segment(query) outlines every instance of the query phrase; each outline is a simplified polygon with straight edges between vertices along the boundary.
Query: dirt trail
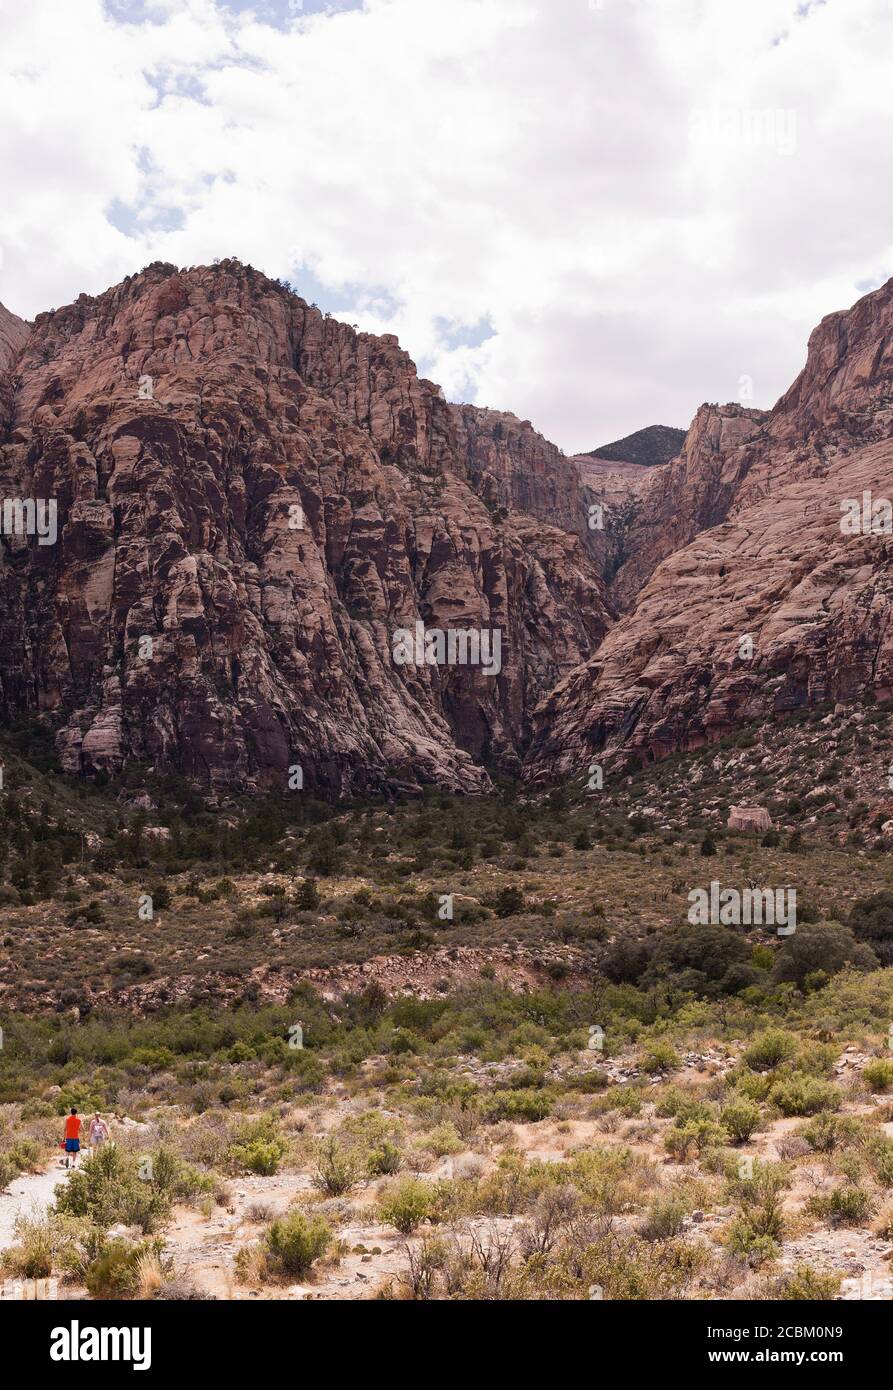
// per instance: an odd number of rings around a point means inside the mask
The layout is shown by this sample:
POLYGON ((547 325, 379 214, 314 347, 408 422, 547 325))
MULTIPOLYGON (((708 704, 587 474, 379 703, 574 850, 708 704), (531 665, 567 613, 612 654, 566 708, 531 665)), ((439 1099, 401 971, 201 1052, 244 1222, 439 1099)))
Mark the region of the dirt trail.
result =
POLYGON ((67 1176, 57 1159, 44 1171, 36 1174, 22 1174, 11 1182, 0 1194, 0 1251, 15 1243, 14 1226, 18 1215, 42 1214, 46 1207, 53 1204, 55 1186, 67 1176))

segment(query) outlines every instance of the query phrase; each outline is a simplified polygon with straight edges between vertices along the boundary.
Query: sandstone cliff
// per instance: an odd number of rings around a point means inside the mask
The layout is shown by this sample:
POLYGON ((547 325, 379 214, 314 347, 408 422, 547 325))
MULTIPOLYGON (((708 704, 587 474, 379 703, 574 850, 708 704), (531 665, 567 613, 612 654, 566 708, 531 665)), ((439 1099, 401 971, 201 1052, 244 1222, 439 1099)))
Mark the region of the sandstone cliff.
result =
POLYGON ((560 490, 547 479, 510 488, 499 440, 486 447, 488 471, 504 481, 503 511, 496 511, 480 465, 490 422, 449 408, 435 384, 422 380, 394 338, 356 333, 240 262, 182 271, 159 263, 102 295, 38 317, 29 334, 10 316, 0 321, 17 385, 0 442, 0 494, 57 500, 59 543, 45 546, 18 534, 0 538, 0 707, 4 717, 40 716, 53 727, 64 766, 73 773, 116 772, 127 760, 179 771, 214 789, 286 788, 290 766, 301 765, 306 786, 346 792, 431 781, 472 791, 489 785, 484 763, 517 769, 537 700, 596 647, 612 619, 597 569, 577 535, 540 519, 560 490), (499 630, 502 668, 495 677, 471 666, 395 666, 393 632, 421 620, 427 627, 499 630))
POLYGON ((589 662, 563 679, 537 712, 537 734, 527 767, 532 781, 581 775, 592 756, 624 751, 644 762, 718 738, 745 720, 756 720, 821 702, 893 696, 893 628, 891 624, 893 537, 881 524, 849 534, 841 528, 842 503, 873 498, 882 520, 882 503, 893 496, 893 280, 846 312, 828 316, 811 335, 806 368, 769 414, 736 407, 701 407, 679 459, 661 470, 645 497, 628 560, 617 579, 621 600, 630 607, 589 662))

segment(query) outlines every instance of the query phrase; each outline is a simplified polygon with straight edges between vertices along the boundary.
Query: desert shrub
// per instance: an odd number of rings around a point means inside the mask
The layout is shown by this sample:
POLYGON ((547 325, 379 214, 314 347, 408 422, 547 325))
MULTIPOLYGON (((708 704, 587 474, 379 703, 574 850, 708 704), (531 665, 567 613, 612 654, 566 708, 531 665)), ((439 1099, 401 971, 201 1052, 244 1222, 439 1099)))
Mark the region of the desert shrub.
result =
POLYGON ((826 1077, 831 1075, 839 1054, 839 1047, 834 1044, 825 1044, 812 1041, 807 1041, 801 1045, 792 1063, 793 1069, 814 1076, 826 1077))
POLYGON ((332 1232, 321 1215, 309 1216, 296 1209, 272 1223, 264 1238, 264 1244, 271 1272, 289 1276, 300 1276, 307 1273, 315 1261, 325 1253, 332 1241, 332 1232))
POLYGON ((742 1057, 743 1064, 752 1071, 761 1072, 773 1069, 793 1055, 797 1049, 797 1041, 794 1036, 777 1029, 768 1029, 754 1039, 745 1051, 742 1057))
POLYGON ((786 1117, 814 1115, 823 1110, 834 1110, 840 1105, 840 1093, 833 1084, 796 1072, 776 1081, 769 1094, 769 1099, 786 1117))
POLYGON ((842 1279, 841 1274, 818 1271, 807 1265, 801 1265, 776 1277, 765 1287, 766 1297, 786 1301, 828 1301, 834 1299, 839 1292, 842 1279))
POLYGON ((647 1047, 642 1059, 642 1067, 649 1072, 662 1072, 675 1070, 681 1065, 680 1058, 670 1043, 665 1041, 657 1041, 647 1047))
POLYGON ((540 1089, 513 1089, 511 1090, 497 1090, 487 1097, 484 1107, 484 1118, 491 1122, 506 1120, 520 1122, 536 1122, 544 1119, 549 1115, 552 1105, 551 1098, 540 1089))
POLYGON ((858 1121, 825 1111, 820 1113, 798 1132, 812 1149, 817 1152, 830 1152, 853 1142, 861 1130, 858 1121))
POLYGON ((163 1249, 160 1241, 143 1242, 134 1244, 123 1238, 116 1238, 105 1245, 101 1251, 86 1267, 84 1281, 91 1296, 96 1299, 114 1299, 132 1297, 139 1289, 146 1256, 154 1256, 160 1263, 163 1249))
POLYGON ((660 1241, 672 1239, 680 1235, 684 1227, 686 1212, 685 1204, 678 1196, 671 1194, 661 1194, 651 1204, 639 1229, 639 1233, 643 1239, 650 1241, 660 1241))
POLYGON ((873 1209, 873 1203, 869 1194, 855 1184, 848 1183, 838 1187, 828 1195, 817 1195, 810 1198, 807 1207, 810 1212, 827 1220, 830 1224, 847 1226, 860 1225, 867 1221, 873 1209))
POLYGON ((289 1148, 287 1142, 279 1132, 271 1119, 264 1117, 244 1124, 237 1133, 235 1141, 231 1146, 228 1157, 230 1166, 264 1176, 273 1176, 277 1171, 289 1148))
POLYGON ((38 1172, 43 1165, 44 1153, 42 1147, 35 1139, 28 1137, 21 1137, 12 1143, 7 1152, 8 1159, 15 1167, 17 1172, 27 1171, 32 1172, 38 1172))
POLYGON ((688 925, 659 934, 641 980, 647 988, 666 983, 677 989, 708 997, 734 993, 759 979, 759 974, 750 963, 751 948, 743 937, 724 927, 711 925, 688 925))
POLYGON ((282 1146, 271 1140, 258 1139, 246 1144, 238 1146, 235 1152, 241 1165, 250 1172, 258 1175, 271 1176, 277 1173, 283 1154, 282 1146))
POLYGON ((644 1241, 636 1237, 596 1236, 582 1251, 573 1240, 557 1250, 544 1271, 538 1261, 531 1261, 524 1269, 524 1280, 516 1296, 547 1298, 589 1297, 588 1290, 597 1285, 606 1300, 655 1300, 684 1297, 706 1262, 707 1254, 703 1245, 682 1240, 644 1241))
POLYGON ((386 1224, 394 1226, 403 1236, 412 1233, 431 1213, 434 1203, 434 1193, 430 1185, 414 1177, 406 1177, 389 1186, 378 1200, 379 1215, 386 1224))
POLYGON ((594 1093, 606 1089, 610 1084, 610 1079, 606 1072, 595 1069, 567 1078, 566 1084, 568 1089, 588 1093, 594 1093))
POLYGON ((316 882, 311 876, 302 881, 295 895, 295 905, 299 910, 314 911, 319 907, 321 901, 316 882))
POLYGON ((743 1097, 733 1097, 722 1109, 720 1115, 721 1124, 735 1143, 746 1142, 760 1125, 760 1110, 758 1105, 743 1097))
POLYGON ((635 984, 642 978, 651 958, 652 945, 642 941, 622 937, 608 948, 601 962, 601 968, 606 977, 615 984, 635 984))
POLYGON ((453 1122, 447 1121, 434 1127, 424 1139, 424 1147, 439 1158, 461 1152, 465 1146, 462 1138, 453 1122))
POLYGON ((705 1149, 715 1147, 724 1143, 728 1137, 723 1127, 710 1118, 691 1119, 680 1125, 678 1124, 669 1130, 664 1140, 664 1146, 669 1154, 680 1162, 684 1162, 694 1153, 702 1153, 705 1149))
POLYGON ((862 1074, 865 1081, 873 1091, 886 1091, 893 1085, 893 1060, 880 1058, 872 1060, 865 1064, 862 1074))
POLYGON ((874 951, 883 966, 893 965, 893 892, 885 890, 877 894, 855 901, 846 924, 858 940, 867 943, 874 951))
POLYGON ((741 1214, 732 1221, 726 1233, 726 1243, 729 1251, 743 1258, 755 1268, 776 1258, 779 1252, 779 1242, 775 1237, 761 1230, 750 1214, 741 1214))
POLYGON ((152 1170, 144 1166, 142 1170, 138 1157, 122 1150, 116 1144, 106 1143, 86 1160, 80 1168, 71 1172, 67 1181, 56 1188, 56 1210, 62 1213, 86 1218, 99 1227, 106 1228, 119 1223, 138 1227, 147 1234, 157 1228, 170 1212, 171 1194, 160 1189, 149 1176, 142 1176, 152 1170))
POLYGON ((39 1279, 77 1270, 85 1252, 94 1249, 101 1240, 101 1233, 86 1220, 49 1211, 39 1216, 19 1215, 14 1224, 15 1243, 2 1252, 0 1262, 8 1273, 18 1278, 39 1279))
POLYGON ((18 1176, 21 1170, 8 1151, 0 1151, 0 1192, 3 1192, 6 1187, 18 1176))
POLYGON ((880 1135, 874 1135, 867 1144, 867 1157, 876 1178, 881 1185, 888 1188, 893 1186, 893 1139, 880 1135))
POLYGON ((789 1173, 781 1164, 755 1162, 749 1176, 739 1174, 729 1179, 727 1184, 729 1195, 738 1200, 740 1211, 726 1232, 726 1243, 731 1252, 746 1258, 753 1266, 775 1257, 784 1231, 784 1225, 781 1206, 781 1193, 790 1183, 789 1173))
POLYGON ((368 1151, 366 1162, 366 1172, 372 1177, 397 1174, 403 1164, 403 1155, 399 1147, 388 1140, 383 1140, 379 1145, 375 1146, 368 1151))
POLYGON ((362 1174, 362 1164, 360 1156, 356 1151, 340 1143, 336 1137, 329 1135, 317 1145, 315 1157, 316 1169, 312 1180, 315 1185, 329 1196, 341 1196, 348 1192, 359 1181, 362 1174))
POLYGON ((660 1117, 664 1118, 676 1116, 691 1103, 691 1096, 677 1085, 669 1085, 658 1094, 655 1103, 655 1113, 660 1117))
POLYGON ((837 923, 798 924, 796 932, 786 938, 778 951, 773 970, 773 980, 780 983, 793 982, 804 990, 810 980, 815 984, 824 981, 848 966, 865 972, 878 968, 878 957, 867 945, 857 940, 850 929, 837 923))
POLYGON ((518 914, 524 911, 524 898, 522 893, 519 889, 512 887, 501 888, 493 901, 493 908, 498 918, 507 918, 518 914))

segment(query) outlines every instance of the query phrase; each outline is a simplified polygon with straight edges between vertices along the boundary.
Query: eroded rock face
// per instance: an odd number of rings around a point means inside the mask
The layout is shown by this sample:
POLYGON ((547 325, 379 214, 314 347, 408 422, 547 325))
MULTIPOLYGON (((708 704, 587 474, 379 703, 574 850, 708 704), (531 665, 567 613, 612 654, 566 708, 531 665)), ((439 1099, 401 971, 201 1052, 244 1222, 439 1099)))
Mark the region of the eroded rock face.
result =
MULTIPOLYGON (((158 264, 104 294, 39 317, 30 329, 8 315, 0 319, 0 361, 18 381, 0 440, 0 495, 57 500, 59 543, 42 548, 29 536, 0 537, 0 707, 5 718, 37 713, 51 722, 65 768, 89 776, 118 769, 128 759, 177 770, 214 789, 286 788, 290 768, 301 765, 305 786, 345 791, 429 781, 474 792, 489 785, 483 762, 518 768, 535 702, 594 649, 612 620, 600 578, 578 535, 539 518, 557 492, 544 473, 536 489, 506 486, 505 513, 494 512, 479 459, 505 481, 511 471, 498 440, 483 445, 491 424, 452 409, 391 338, 356 333, 237 261, 183 272, 158 264), (396 666, 392 656, 393 631, 421 620, 429 629, 474 628, 501 633, 501 671, 492 677, 471 666, 396 666)), ((505 416, 511 439, 526 428, 505 416)))
POLYGON ((828 316, 811 335, 807 365, 796 383, 768 415, 738 407, 701 407, 680 459, 660 470, 644 499, 629 561, 618 577, 622 599, 631 606, 587 664, 563 679, 537 710, 537 735, 527 765, 532 782, 583 775, 592 757, 625 751, 644 762, 718 739, 741 723, 827 701, 847 702, 871 692, 880 700, 893 696, 892 537, 882 525, 848 532, 842 528, 842 504, 893 498, 893 280, 845 313, 828 316))
POLYGON ((521 421, 509 413, 463 405, 449 407, 456 423, 459 452, 468 476, 479 495, 490 505, 520 511, 578 536, 590 548, 594 539, 588 520, 586 500, 581 490, 579 468, 575 459, 567 457, 534 429, 530 421, 521 421))
POLYGON ((659 563, 699 534, 724 520, 737 495, 737 489, 758 455, 755 447, 767 413, 732 404, 721 407, 705 404, 698 410, 677 460, 651 470, 637 515, 626 541, 626 557, 616 576, 612 592, 620 608, 629 608, 659 563))
POLYGON ((14 393, 13 373, 14 365, 26 342, 29 334, 28 325, 0 304, 0 426, 8 422, 12 408, 14 393))

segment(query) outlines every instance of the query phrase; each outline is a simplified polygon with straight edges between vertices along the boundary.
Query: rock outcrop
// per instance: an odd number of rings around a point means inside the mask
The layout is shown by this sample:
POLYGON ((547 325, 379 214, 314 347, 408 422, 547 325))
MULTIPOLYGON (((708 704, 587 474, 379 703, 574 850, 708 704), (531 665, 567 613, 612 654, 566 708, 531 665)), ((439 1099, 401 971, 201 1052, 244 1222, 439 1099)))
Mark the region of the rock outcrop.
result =
POLYGON ((772 822, 770 814, 765 808, 753 806, 732 806, 730 810, 727 825, 729 829, 747 832, 764 832, 772 828, 772 822))
POLYGON ((434 384, 421 379, 395 338, 355 333, 249 267, 231 261, 183 272, 159 263, 101 295, 39 317, 29 331, 9 316, 1 322, 17 384, 0 443, 0 494, 56 501, 59 543, 43 546, 24 534, 0 537, 0 710, 6 719, 38 715, 53 728, 64 767, 75 774, 115 773, 129 760, 182 773, 214 789, 285 789, 297 764, 306 787, 344 792, 433 782, 474 792, 489 785, 487 765, 518 769, 536 702, 598 645, 612 619, 603 584, 571 517, 572 472, 552 485, 544 440, 539 481, 510 480, 534 431, 503 416, 504 439, 494 439, 491 412, 454 411, 434 384), (428 628, 499 631, 502 668, 493 676, 472 665, 396 665, 393 656, 394 631, 420 621, 428 628), (544 522, 553 500, 565 526, 544 522), (505 488, 496 511, 489 478, 505 488))

